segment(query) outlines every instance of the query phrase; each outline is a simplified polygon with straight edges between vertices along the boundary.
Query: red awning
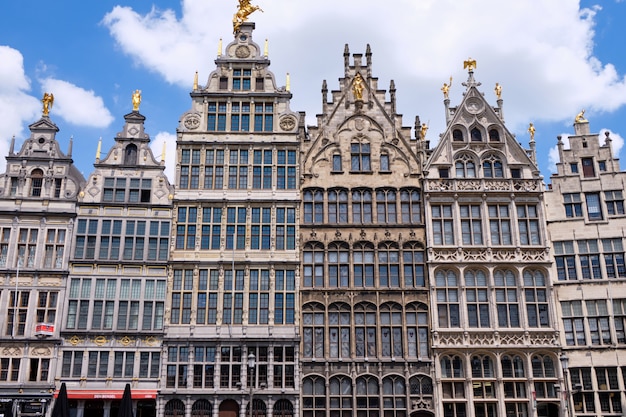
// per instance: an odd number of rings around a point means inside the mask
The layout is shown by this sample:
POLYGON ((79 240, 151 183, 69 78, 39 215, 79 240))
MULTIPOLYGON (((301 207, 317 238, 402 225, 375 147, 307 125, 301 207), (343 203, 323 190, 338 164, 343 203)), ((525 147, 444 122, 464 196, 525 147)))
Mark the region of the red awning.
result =
MULTIPOLYGON (((68 399, 121 399, 123 395, 123 389, 117 390, 75 390, 67 389, 68 399)), ((157 390, 131 390, 132 398, 137 400, 144 399, 156 399, 157 395, 157 390)), ((57 390, 54 395, 55 398, 59 395, 57 390)))

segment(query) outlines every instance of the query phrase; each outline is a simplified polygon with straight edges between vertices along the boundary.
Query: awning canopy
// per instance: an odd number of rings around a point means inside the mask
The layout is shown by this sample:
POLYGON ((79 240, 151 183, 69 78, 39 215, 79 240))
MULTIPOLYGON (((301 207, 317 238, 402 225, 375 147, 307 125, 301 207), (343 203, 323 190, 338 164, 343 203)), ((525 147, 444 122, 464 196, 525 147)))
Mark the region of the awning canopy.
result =
MULTIPOLYGON (((75 390, 67 389, 68 399, 121 399, 123 395, 123 389, 117 390, 75 390)), ((137 400, 144 399, 156 399, 157 395, 157 390, 131 390, 132 398, 137 400)), ((58 395, 58 391, 57 390, 54 394, 55 399, 58 395)))

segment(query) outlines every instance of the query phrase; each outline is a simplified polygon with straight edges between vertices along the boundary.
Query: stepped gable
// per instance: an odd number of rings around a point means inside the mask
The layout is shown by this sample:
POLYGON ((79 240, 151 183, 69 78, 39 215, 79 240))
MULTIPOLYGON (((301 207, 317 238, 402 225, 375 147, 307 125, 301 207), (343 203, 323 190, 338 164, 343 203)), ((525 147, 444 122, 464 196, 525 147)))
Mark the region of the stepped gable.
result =
POLYGON ((411 127, 402 126, 402 115, 396 112, 396 90, 394 80, 390 82, 389 91, 378 88, 378 78, 372 76, 372 50, 368 44, 364 58, 362 53, 353 54, 351 63, 349 49, 347 44, 344 50, 344 76, 339 79, 339 90, 331 90, 329 102, 327 83, 325 79, 322 84, 322 113, 317 115, 317 126, 309 126, 307 140, 303 143, 304 155, 303 176, 315 177, 322 170, 331 171, 333 155, 342 155, 344 172, 351 173, 349 156, 353 146, 366 146, 371 153, 372 170, 378 170, 381 155, 387 155, 390 165, 394 165, 393 174, 403 177, 414 177, 420 174, 419 154, 420 144, 417 140, 411 138, 411 127))

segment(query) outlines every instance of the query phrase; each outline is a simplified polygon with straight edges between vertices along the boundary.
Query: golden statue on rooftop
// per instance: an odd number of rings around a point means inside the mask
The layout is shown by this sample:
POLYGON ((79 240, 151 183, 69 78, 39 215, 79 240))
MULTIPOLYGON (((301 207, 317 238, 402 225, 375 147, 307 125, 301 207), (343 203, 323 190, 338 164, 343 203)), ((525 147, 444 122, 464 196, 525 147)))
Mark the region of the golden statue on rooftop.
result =
POLYGON ((138 89, 134 91, 132 95, 132 99, 133 111, 137 112, 138 110, 139 112, 139 108, 141 101, 141 90, 138 90, 138 89))
POLYGON ((238 9, 233 18, 233 28, 235 35, 239 30, 242 23, 248 20, 248 16, 254 12, 258 10, 262 12, 264 11, 259 7, 251 4, 250 0, 239 0, 239 4, 238 9))
POLYGON ((49 114, 49 111, 52 106, 54 102, 54 97, 52 93, 50 93, 44 92, 43 99, 42 97, 43 109, 42 113, 46 118, 49 114))
POLYGON ((534 139, 535 134, 536 130, 533 123, 530 123, 527 131, 530 135, 530 140, 533 141, 534 139))
POLYGON ((357 73, 354 79, 353 87, 353 91, 355 99, 356 100, 362 100, 363 98, 363 91, 364 87, 363 83, 363 79, 359 72, 357 73))
POLYGON ((443 91, 444 99, 449 99, 449 91, 452 85, 452 75, 450 78, 449 84, 445 83, 444 83, 442 88, 441 89, 442 93, 443 91))
POLYGON ((588 122, 584 117, 585 109, 581 109, 583 110, 579 113, 577 115, 575 118, 575 123, 584 123, 588 122))
POLYGON ((467 61, 466 59, 464 62, 464 69, 468 69, 469 72, 472 72, 476 67, 476 60, 470 57, 467 61))
POLYGON ((497 82, 496 82, 494 90, 497 97, 497 99, 501 99, 502 90, 502 86, 497 82))

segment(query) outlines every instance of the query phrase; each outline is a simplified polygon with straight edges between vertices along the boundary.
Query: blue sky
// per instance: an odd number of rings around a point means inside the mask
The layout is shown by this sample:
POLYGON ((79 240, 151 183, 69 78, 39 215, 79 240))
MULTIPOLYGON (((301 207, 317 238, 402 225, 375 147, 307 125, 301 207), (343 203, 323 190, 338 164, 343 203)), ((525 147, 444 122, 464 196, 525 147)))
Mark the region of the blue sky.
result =
MULTIPOLYGON (((620 155, 626 134, 626 52, 626 3, 622 0, 527 0, 509 3, 498 0, 475 0, 467 3, 456 0, 398 0, 386 3, 375 0, 319 0, 312 2, 285 0, 252 0, 265 10, 251 15, 256 24, 254 39, 260 44, 269 39, 269 55, 278 84, 284 86, 287 72, 291 77, 292 111, 305 111, 310 125, 321 110, 321 83, 326 78, 330 89, 338 89, 337 79, 343 75, 343 45, 349 43, 351 53, 364 53, 368 43, 373 51, 373 75, 379 79, 379 88, 387 89, 392 78, 397 88, 398 110, 407 126, 413 126, 416 114, 431 126, 427 135, 433 145, 446 126, 440 87, 452 76, 451 105, 461 101, 466 74, 461 65, 470 56, 478 61, 475 76, 489 102, 495 105, 494 84, 501 83, 506 125, 524 146, 528 147, 527 123, 534 122, 540 168, 547 181, 553 167, 556 136, 571 133, 574 116, 584 107, 592 132, 608 130, 620 155)), ((103 139, 103 151, 108 150, 123 124, 123 116, 132 110, 131 95, 136 88, 142 90, 141 113, 147 117, 146 129, 153 141, 154 154, 159 158, 164 140, 168 145, 166 162, 170 176, 174 168, 175 133, 179 118, 190 106, 189 93, 197 70, 203 85, 213 69, 220 37, 226 45, 232 38, 232 16, 236 9, 237 0, 130 1, 118 0, 44 2, 31 0, 20 0, 1 4, 0 12, 0 171, 4 170, 4 159, 12 135, 20 145, 29 134, 27 126, 40 118, 43 91, 52 92, 56 100, 49 117, 59 126, 58 140, 65 151, 73 136, 75 163, 86 177, 92 170, 98 139, 103 139)))

